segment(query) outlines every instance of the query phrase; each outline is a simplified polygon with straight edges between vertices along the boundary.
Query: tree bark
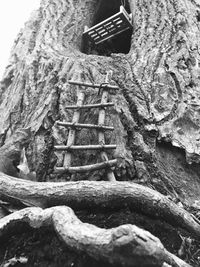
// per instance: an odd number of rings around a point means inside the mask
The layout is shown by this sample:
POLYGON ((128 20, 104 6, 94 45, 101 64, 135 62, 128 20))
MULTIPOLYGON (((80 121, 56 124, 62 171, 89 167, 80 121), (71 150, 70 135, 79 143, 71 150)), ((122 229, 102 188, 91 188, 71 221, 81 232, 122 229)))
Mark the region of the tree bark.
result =
MULTIPOLYGON (((62 153, 53 153, 51 143, 62 144, 66 143, 67 130, 59 130, 55 123, 57 119, 70 121, 72 117, 72 111, 67 111, 65 107, 76 103, 76 91, 73 85, 68 85, 67 80, 71 80, 101 84, 105 77, 106 70, 113 70, 112 85, 118 85, 120 89, 117 95, 110 97, 115 106, 107 113, 106 124, 115 128, 114 134, 106 133, 107 143, 117 143, 117 149, 111 156, 119 158, 121 162, 115 172, 118 179, 126 179, 139 178, 141 171, 148 177, 157 177, 151 180, 152 185, 174 196, 178 195, 187 205, 199 204, 200 186, 198 179, 199 167, 195 165, 189 167, 187 163, 198 162, 199 157, 198 86, 199 88, 198 67, 199 26, 198 15, 200 8, 196 1, 187 0, 175 1, 129 1, 132 14, 134 27, 129 54, 113 54, 109 57, 81 53, 82 33, 85 25, 92 26, 93 22, 99 16, 98 9, 102 4, 95 1, 65 1, 51 2, 47 0, 43 0, 40 8, 31 18, 16 40, 10 59, 10 63, 5 72, 0 91, 0 114, 1 118, 0 133, 1 145, 7 144, 17 130, 21 128, 30 128, 31 140, 27 148, 28 160, 32 170, 37 171, 38 180, 55 178, 53 172, 56 161, 58 166, 62 166, 63 158, 62 153), (163 157, 163 144, 167 146, 167 151, 163 157), (142 170, 138 169, 137 161, 141 162, 142 170), (174 147, 182 148, 174 153, 174 147), (175 160, 178 168, 172 167, 175 160), (171 187, 175 189, 175 195, 172 191, 171 187)), ((83 130, 77 137, 77 144, 94 144, 97 139, 97 131, 83 130)), ((100 100, 96 90, 88 87, 85 104, 96 104, 100 100)), ((90 151, 79 155, 74 155, 74 162, 77 166, 89 164, 90 151)), ((81 115, 82 122, 92 124, 97 123, 97 114, 92 111, 81 115)), ((98 154, 92 154, 95 164, 98 159, 98 154)), ((84 179, 84 175, 79 175, 78 179, 84 179)), ((98 173, 98 180, 103 177, 98 173)), ((120 9, 115 5, 115 11, 120 9)), ((91 179, 95 178, 90 174, 91 179)))

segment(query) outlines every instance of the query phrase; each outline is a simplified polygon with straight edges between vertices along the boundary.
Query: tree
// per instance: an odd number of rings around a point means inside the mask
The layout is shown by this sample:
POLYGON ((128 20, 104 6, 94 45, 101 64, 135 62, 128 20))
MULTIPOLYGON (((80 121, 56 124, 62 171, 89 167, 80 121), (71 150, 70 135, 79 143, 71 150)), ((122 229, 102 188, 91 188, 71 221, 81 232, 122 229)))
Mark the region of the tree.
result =
MULTIPOLYGON (((0 220, 0 233, 2 237, 8 234, 7 230, 14 227, 23 221, 35 229, 45 225, 53 226, 55 230, 68 246, 74 250, 83 252, 98 260, 102 260, 112 264, 121 264, 127 266, 190 266, 167 250, 155 236, 133 225, 122 225, 111 230, 101 229, 89 224, 82 223, 74 214, 71 208, 78 210, 86 209, 93 210, 129 209, 146 215, 149 221, 151 217, 158 218, 175 227, 185 229, 187 233, 181 231, 184 241, 189 238, 187 234, 198 239, 200 230, 198 215, 200 186, 198 177, 199 171, 199 95, 198 91, 199 81, 199 23, 200 5, 195 0, 167 1, 146 0, 142 1, 129 0, 124 2, 126 9, 131 11, 133 18, 133 32, 129 31, 100 46, 93 46, 81 37, 85 25, 90 26, 118 11, 121 1, 61 1, 42 0, 40 9, 34 13, 16 39, 1 85, 0 94, 0 135, 2 164, 0 178, 1 187, 0 192, 1 205, 5 210, 5 203, 12 205, 24 205, 29 207, 13 213, 0 220), (110 83, 119 87, 118 93, 110 95, 110 99, 115 105, 107 110, 106 125, 115 127, 113 133, 105 133, 106 142, 118 144, 116 150, 109 154, 109 158, 116 158, 118 163, 114 171, 117 182, 106 181, 107 169, 75 175, 63 174, 55 174, 54 167, 63 165, 63 153, 55 152, 54 145, 65 144, 68 136, 68 130, 57 126, 56 121, 71 121, 74 112, 65 106, 74 105, 81 88, 84 94, 86 104, 99 103, 101 95, 97 89, 69 85, 68 80, 97 83, 102 84, 108 70, 114 71, 110 83), (29 168, 36 172, 37 182, 10 177, 4 162, 8 160, 19 162, 20 150, 25 147, 29 168)), ((99 162, 99 153, 92 151, 73 154, 73 167, 99 162)), ((96 144, 98 138, 96 130, 84 129, 76 134, 76 144, 96 144)), ((80 122, 94 124, 98 122, 98 110, 88 110, 80 114, 80 122)), ((193 240, 192 246, 198 242, 193 240)))

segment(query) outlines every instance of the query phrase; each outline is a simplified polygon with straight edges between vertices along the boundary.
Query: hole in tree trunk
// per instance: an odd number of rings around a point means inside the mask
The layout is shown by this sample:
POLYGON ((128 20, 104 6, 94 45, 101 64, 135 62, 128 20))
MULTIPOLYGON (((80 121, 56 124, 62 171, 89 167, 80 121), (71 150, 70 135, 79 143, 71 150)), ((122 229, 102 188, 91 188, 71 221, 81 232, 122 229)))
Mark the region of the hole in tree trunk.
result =
POLYGON ((199 23, 200 21, 200 11, 198 9, 196 13, 196 18, 199 23))
MULTIPOLYGON (((122 53, 126 54, 129 52, 131 44, 132 29, 129 29, 101 43, 96 45, 90 41, 86 38, 83 38, 82 47, 82 52, 88 54, 93 54, 105 56, 110 56, 112 52, 113 53, 122 53)), ((93 24, 91 27, 96 25, 104 20, 109 18, 119 12, 121 6, 123 1, 123 3, 124 7, 128 14, 130 14, 131 13, 130 8, 128 1, 129 0, 120 1, 122 0, 100 0, 97 5, 96 12, 94 15, 93 24)))

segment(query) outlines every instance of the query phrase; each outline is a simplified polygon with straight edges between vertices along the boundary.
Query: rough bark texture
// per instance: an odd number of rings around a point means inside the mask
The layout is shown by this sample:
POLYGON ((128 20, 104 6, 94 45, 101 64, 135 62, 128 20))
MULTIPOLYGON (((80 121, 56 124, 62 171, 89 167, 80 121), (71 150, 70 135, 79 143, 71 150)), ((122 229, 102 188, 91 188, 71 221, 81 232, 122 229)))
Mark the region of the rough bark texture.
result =
MULTIPOLYGON (((119 165, 115 172, 117 179, 132 179, 137 177, 151 180, 151 184, 160 190, 170 193, 172 187, 182 200, 189 204, 198 203, 200 188, 198 180, 199 168, 199 139, 198 104, 199 68, 198 64, 199 56, 198 52, 199 38, 199 7, 198 2, 188 0, 176 1, 130 1, 130 7, 133 14, 134 28, 129 54, 113 54, 109 57, 94 55, 87 55, 80 52, 82 45, 82 34, 84 25, 92 25, 96 18, 102 14, 98 10, 98 1, 42 1, 40 9, 34 13, 15 42, 8 66, 1 84, 0 95, 0 109, 1 123, 0 128, 1 146, 5 145, 17 129, 30 128, 31 132, 31 141, 27 149, 28 160, 31 168, 37 171, 38 180, 54 179, 53 168, 56 162, 59 167, 63 162, 63 153, 54 153, 52 149, 53 144, 64 144, 68 133, 66 129, 60 129, 54 124, 57 119, 71 121, 74 111, 65 109, 65 105, 76 104, 76 87, 67 83, 68 79, 99 83, 103 82, 106 70, 112 70, 114 74, 112 84, 119 85, 120 91, 111 97, 114 107, 108 109, 106 121, 107 125, 116 127, 114 133, 106 133, 106 143, 117 143, 117 150, 110 154, 110 158, 114 157, 119 159, 119 165), (173 168, 175 162, 177 167, 173 168)), ((94 152, 84 152, 78 154, 74 153, 73 165, 83 165, 100 160, 98 154, 94 152)), ((77 135, 76 144, 97 144, 97 131, 83 130, 77 135)), ((85 123, 97 123, 99 111, 81 112, 81 120, 85 123)), ((96 89, 86 89, 86 103, 98 103, 100 99, 96 89)), ((90 179, 101 179, 103 172, 90 174, 90 179)), ((79 175, 76 179, 85 179, 85 175, 79 175)), ((115 11, 120 3, 116 0, 115 11)))
MULTIPOLYGON (((61 175, 54 173, 54 166, 63 167, 64 155, 60 152, 53 149, 54 145, 65 145, 68 135, 68 130, 57 125, 56 121, 72 121, 74 111, 65 107, 77 103, 77 86, 68 84, 67 80, 74 80, 82 82, 92 82, 101 84, 105 79, 106 71, 113 70, 111 84, 119 86, 120 90, 115 94, 111 94, 109 100, 115 105, 106 109, 106 125, 114 128, 113 133, 106 131, 105 138, 107 144, 117 144, 117 149, 108 153, 108 159, 117 159, 118 163, 114 173, 117 180, 138 180, 148 186, 171 196, 173 200, 193 209, 197 212, 200 208, 200 184, 199 180, 200 168, 200 123, 199 118, 200 54, 199 50, 200 34, 200 3, 196 0, 181 0, 177 1, 165 0, 129 0, 130 10, 132 12, 134 25, 129 54, 115 53, 105 56, 104 47, 94 48, 87 48, 87 43, 82 40, 82 33, 85 25, 90 26, 104 18, 105 10, 101 9, 105 5, 107 9, 111 8, 117 12, 121 1, 113 0, 106 4, 103 0, 74 1, 70 0, 42 0, 40 9, 34 13, 18 36, 14 44, 9 63, 6 69, 0 88, 0 154, 17 163, 19 159, 19 151, 25 146, 30 170, 37 172, 37 181, 65 181, 71 178, 69 174, 61 175), (90 56, 80 51, 90 51, 90 56)), ((78 166, 101 162, 100 152, 90 151, 76 153, 75 150, 72 154, 72 166, 78 166)), ((98 145, 98 134, 97 130, 83 129, 76 134, 75 145, 98 145)), ((99 112, 95 110, 80 110, 80 123, 97 124, 99 112)), ((81 87, 85 92, 85 104, 99 104, 102 96, 98 94, 98 89, 81 87)), ((78 180, 104 180, 106 170, 84 173, 79 174, 72 178, 78 180)), ((14 172, 4 165, 0 170, 12 176, 14 172)), ((123 42, 119 42, 119 46, 123 46, 123 42)), ((110 42, 109 46, 115 45, 110 42)))

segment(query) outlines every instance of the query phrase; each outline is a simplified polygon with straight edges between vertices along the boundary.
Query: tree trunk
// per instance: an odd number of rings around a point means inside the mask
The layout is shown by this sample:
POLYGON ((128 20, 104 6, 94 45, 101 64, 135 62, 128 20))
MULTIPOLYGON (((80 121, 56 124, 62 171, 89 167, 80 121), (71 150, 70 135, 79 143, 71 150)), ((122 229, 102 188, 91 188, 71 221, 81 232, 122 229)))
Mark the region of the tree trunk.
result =
MULTIPOLYGON (((68 0, 42 0, 40 8, 32 16, 18 36, 14 44, 9 63, 0 86, 0 150, 0 171, 11 175, 18 176, 8 166, 13 163, 15 167, 19 161, 20 150, 25 147, 29 168, 37 173, 37 181, 52 182, 70 181, 71 173, 59 174, 54 172, 55 167, 62 168, 65 161, 63 152, 54 150, 54 146, 60 145, 65 146, 70 135, 69 129, 58 126, 57 121, 72 122, 75 110, 66 108, 76 105, 79 90, 85 93, 83 105, 89 105, 88 109, 79 109, 78 124, 97 125, 101 100, 101 94, 97 88, 73 85, 68 83, 69 80, 85 83, 102 84, 105 80, 106 72, 111 70, 113 75, 109 84, 120 87, 118 91, 113 90, 109 95, 109 100, 114 106, 105 107, 105 126, 114 128, 113 132, 105 131, 105 145, 116 144, 116 149, 107 151, 109 161, 118 163, 112 171, 117 181, 138 181, 148 188, 152 188, 168 196, 176 202, 197 214, 200 208, 200 184, 199 180, 200 166, 200 127, 199 115, 200 57, 199 48, 200 6, 197 0, 164 1, 148 0, 138 1, 134 0, 124 1, 128 13, 132 13, 133 23, 133 30, 117 37, 98 46, 93 45, 82 37, 85 25, 90 27, 119 11, 120 0, 105 1, 101 0, 76 1, 68 0), (3 164, 5 158, 9 158, 9 165, 3 164), (91 105, 97 105, 98 108, 90 109, 91 105)), ((25 196, 31 192, 25 190, 33 185, 27 181, 22 182, 0 174, 2 186, 0 194, 3 199, 10 196, 10 202, 15 197, 26 202, 33 198, 40 207, 41 201, 47 201, 50 196, 45 197, 34 191, 36 187, 41 188, 42 184, 33 184, 34 195, 25 196), (26 189, 16 187, 17 182, 26 189)), ((77 166, 101 164, 102 159, 98 150, 79 151, 73 150, 68 161, 75 170, 77 166)), ((73 145, 86 146, 99 145, 98 129, 85 128, 76 132, 73 145)), ((72 179, 94 181, 105 180, 108 170, 104 169, 76 174, 72 179)), ((113 203, 124 202, 122 184, 120 184, 120 191, 113 203)), ((92 193, 103 199, 107 197, 103 192, 93 189, 92 193)), ((76 193, 76 183, 67 185, 76 193)), ((144 213, 146 208, 141 199, 140 207, 144 213)), ((167 216, 167 209, 164 216, 159 213, 160 218, 165 220, 167 216)), ((47 191, 38 191, 42 194, 47 191)))

